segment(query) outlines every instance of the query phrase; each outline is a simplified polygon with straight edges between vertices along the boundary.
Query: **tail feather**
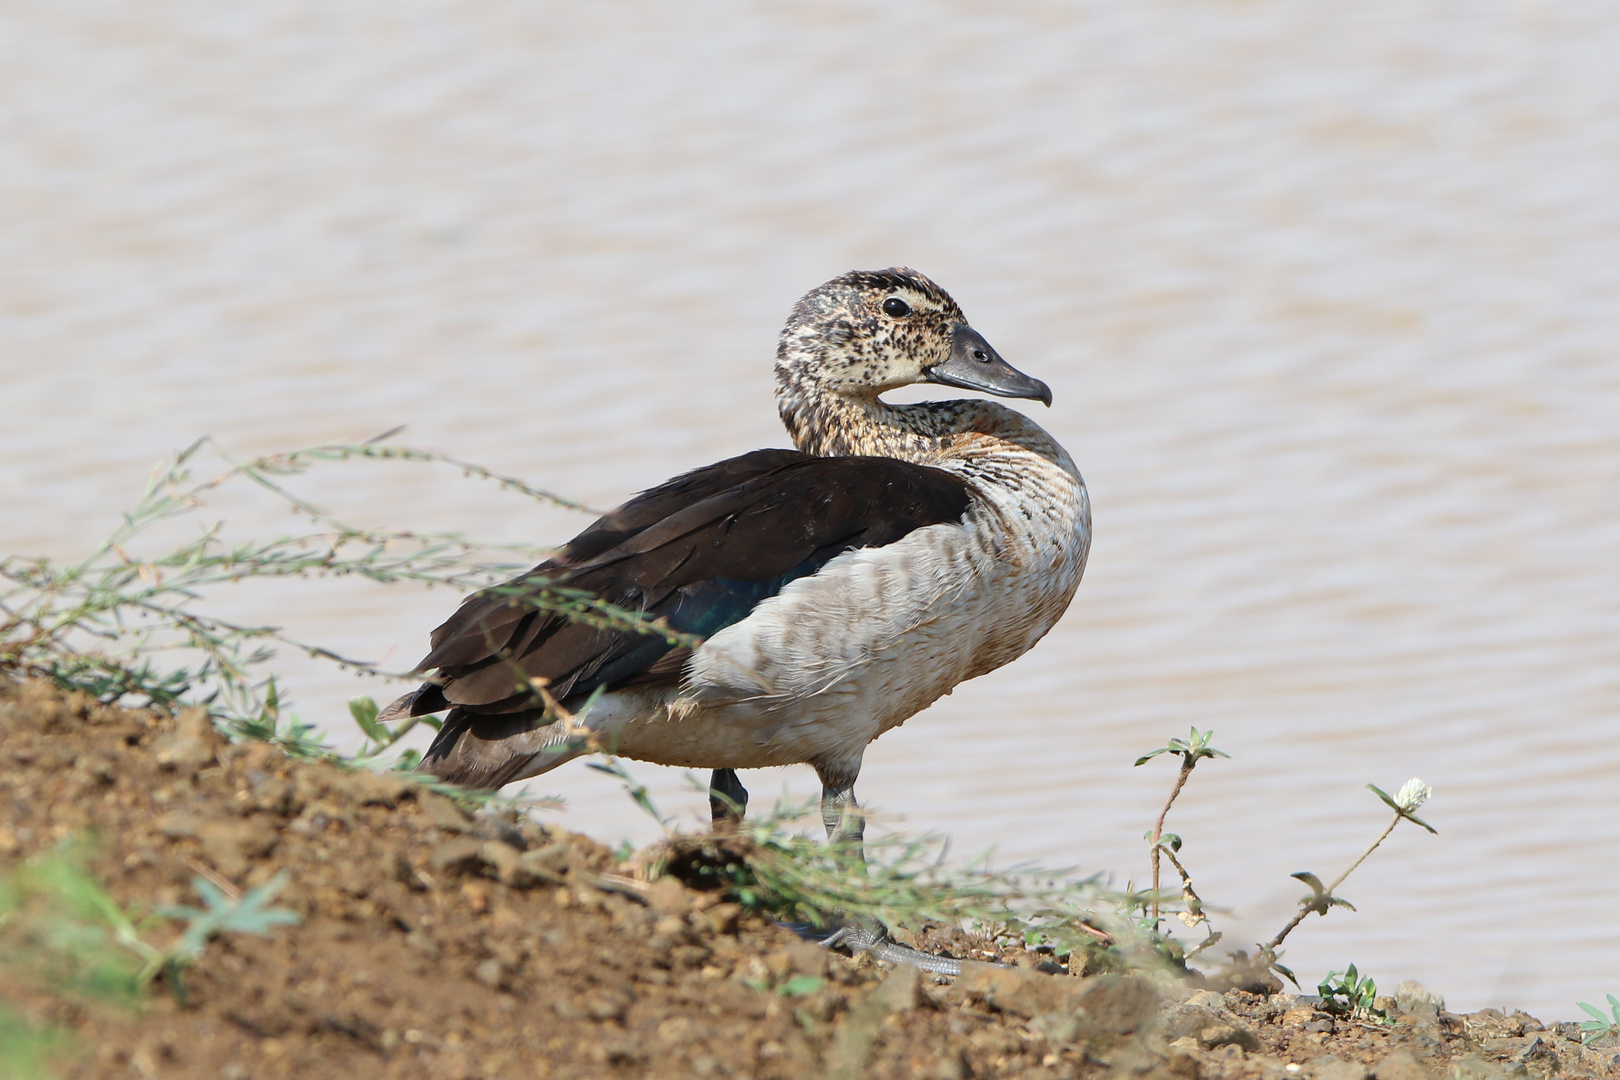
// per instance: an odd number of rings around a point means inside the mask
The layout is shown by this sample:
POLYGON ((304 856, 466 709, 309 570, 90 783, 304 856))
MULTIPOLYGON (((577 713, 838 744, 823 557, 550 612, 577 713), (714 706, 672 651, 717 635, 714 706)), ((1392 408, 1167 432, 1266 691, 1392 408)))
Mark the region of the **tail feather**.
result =
POLYGON ((442 711, 451 706, 443 693, 442 686, 429 682, 398 698, 381 711, 376 718, 377 722, 386 724, 396 721, 442 711))
POLYGON ((538 775, 589 751, 587 739, 571 734, 558 722, 545 722, 543 710, 494 715, 478 714, 459 708, 451 710, 422 760, 422 768, 445 781, 472 788, 494 790, 515 781, 538 775))

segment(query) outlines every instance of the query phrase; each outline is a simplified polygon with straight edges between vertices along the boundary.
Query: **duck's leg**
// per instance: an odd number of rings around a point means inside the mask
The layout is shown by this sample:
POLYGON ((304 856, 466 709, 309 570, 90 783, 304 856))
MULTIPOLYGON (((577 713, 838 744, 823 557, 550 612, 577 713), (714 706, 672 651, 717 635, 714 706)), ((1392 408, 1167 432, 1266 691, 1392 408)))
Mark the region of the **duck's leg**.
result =
POLYGON ((748 794, 733 769, 714 769, 711 774, 709 797, 712 823, 717 826, 724 822, 741 821, 744 816, 748 800, 748 794))
MULTIPOLYGON (((911 965, 941 974, 956 975, 961 972, 961 961, 925 953, 893 941, 884 922, 874 917, 843 914, 841 927, 821 941, 825 946, 848 948, 851 953, 870 952, 880 960, 911 965)), ((859 763, 852 770, 835 770, 817 767, 823 785, 821 810, 830 843, 844 846, 847 853, 851 855, 850 870, 865 873, 863 844, 865 819, 854 797, 853 786, 859 763)))
POLYGON ((848 844, 851 850, 864 861, 862 849, 865 819, 855 799, 852 782, 840 785, 832 785, 824 782, 821 803, 821 809, 824 823, 830 842, 848 844))
POLYGON ((858 755, 852 761, 822 762, 813 764, 823 788, 820 806, 824 824, 830 841, 836 843, 848 843, 856 854, 860 857, 865 821, 855 798, 853 789, 861 766, 861 759, 858 755))

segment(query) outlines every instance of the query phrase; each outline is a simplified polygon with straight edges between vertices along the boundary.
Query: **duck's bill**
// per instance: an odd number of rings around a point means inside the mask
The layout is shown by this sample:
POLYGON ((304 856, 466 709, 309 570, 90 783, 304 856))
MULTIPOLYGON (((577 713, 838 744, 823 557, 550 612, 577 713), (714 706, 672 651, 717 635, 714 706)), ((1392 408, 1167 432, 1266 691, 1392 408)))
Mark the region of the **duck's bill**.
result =
POLYGON ((925 370, 925 381, 949 386, 980 391, 1002 397, 1039 400, 1049 407, 1053 400, 1048 385, 1023 373, 1006 363, 979 333, 966 327, 960 327, 953 334, 951 355, 948 360, 925 370))

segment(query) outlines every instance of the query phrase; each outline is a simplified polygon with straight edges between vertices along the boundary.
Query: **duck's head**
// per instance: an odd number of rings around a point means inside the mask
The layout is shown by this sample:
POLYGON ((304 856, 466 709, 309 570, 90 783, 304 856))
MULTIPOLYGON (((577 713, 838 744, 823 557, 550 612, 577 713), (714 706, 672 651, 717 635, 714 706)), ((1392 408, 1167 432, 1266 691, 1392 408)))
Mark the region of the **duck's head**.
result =
POLYGON ((1050 406, 1052 396, 1046 384, 1021 373, 1006 363, 979 333, 971 328, 954 299, 927 277, 907 267, 848 272, 812 290, 796 304, 781 335, 776 370, 779 397, 810 391, 869 401, 886 391, 918 383, 931 383, 976 390, 1003 397, 1036 399, 1050 406))

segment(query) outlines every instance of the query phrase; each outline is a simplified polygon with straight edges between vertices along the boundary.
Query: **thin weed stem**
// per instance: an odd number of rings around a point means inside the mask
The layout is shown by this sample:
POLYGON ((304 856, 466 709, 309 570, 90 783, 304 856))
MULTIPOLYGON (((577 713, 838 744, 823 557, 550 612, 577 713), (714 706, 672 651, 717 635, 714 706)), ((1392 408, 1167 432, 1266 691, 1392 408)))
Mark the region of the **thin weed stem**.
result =
POLYGON ((1402 819, 1403 815, 1397 813, 1383 831, 1344 872, 1327 887, 1327 892, 1331 894, 1370 856, 1393 831, 1402 819))
POLYGON ((1300 908, 1285 926, 1269 941, 1261 949, 1267 953, 1274 953, 1291 931, 1300 924, 1307 914, 1314 909, 1307 904, 1303 904, 1300 908))
MULTIPOLYGON (((1333 895, 1337 889, 1381 844, 1392 832, 1404 815, 1396 813, 1386 828, 1332 884, 1323 889, 1317 888, 1311 880, 1306 881, 1313 886, 1313 895, 1302 900, 1300 908, 1285 926, 1261 948, 1274 952, 1294 929, 1313 911, 1325 915, 1329 907, 1346 903, 1333 895)), ((1294 875, 1308 880, 1310 875, 1294 875)))
MULTIPOLYGON (((1153 933, 1157 934, 1160 924, 1160 897, 1161 869, 1160 858, 1165 836, 1164 824, 1170 810, 1198 762, 1206 758, 1230 756, 1210 746, 1214 731, 1201 732, 1193 726, 1187 739, 1173 738, 1166 744, 1136 759, 1135 766, 1140 766, 1163 753, 1181 757, 1181 763, 1175 783, 1149 837, 1151 845, 1151 892, 1148 902, 1153 933)), ((1179 848, 1180 838, 1172 838, 1173 844, 1179 848)))
POLYGON ((1164 823, 1171 808, 1197 764, 1197 756, 1190 754, 1182 754, 1182 761, 1175 783, 1157 819, 1151 840, 1152 897, 1151 902, 1151 917, 1153 927, 1156 933, 1160 924, 1160 901, 1161 845, 1164 823))

